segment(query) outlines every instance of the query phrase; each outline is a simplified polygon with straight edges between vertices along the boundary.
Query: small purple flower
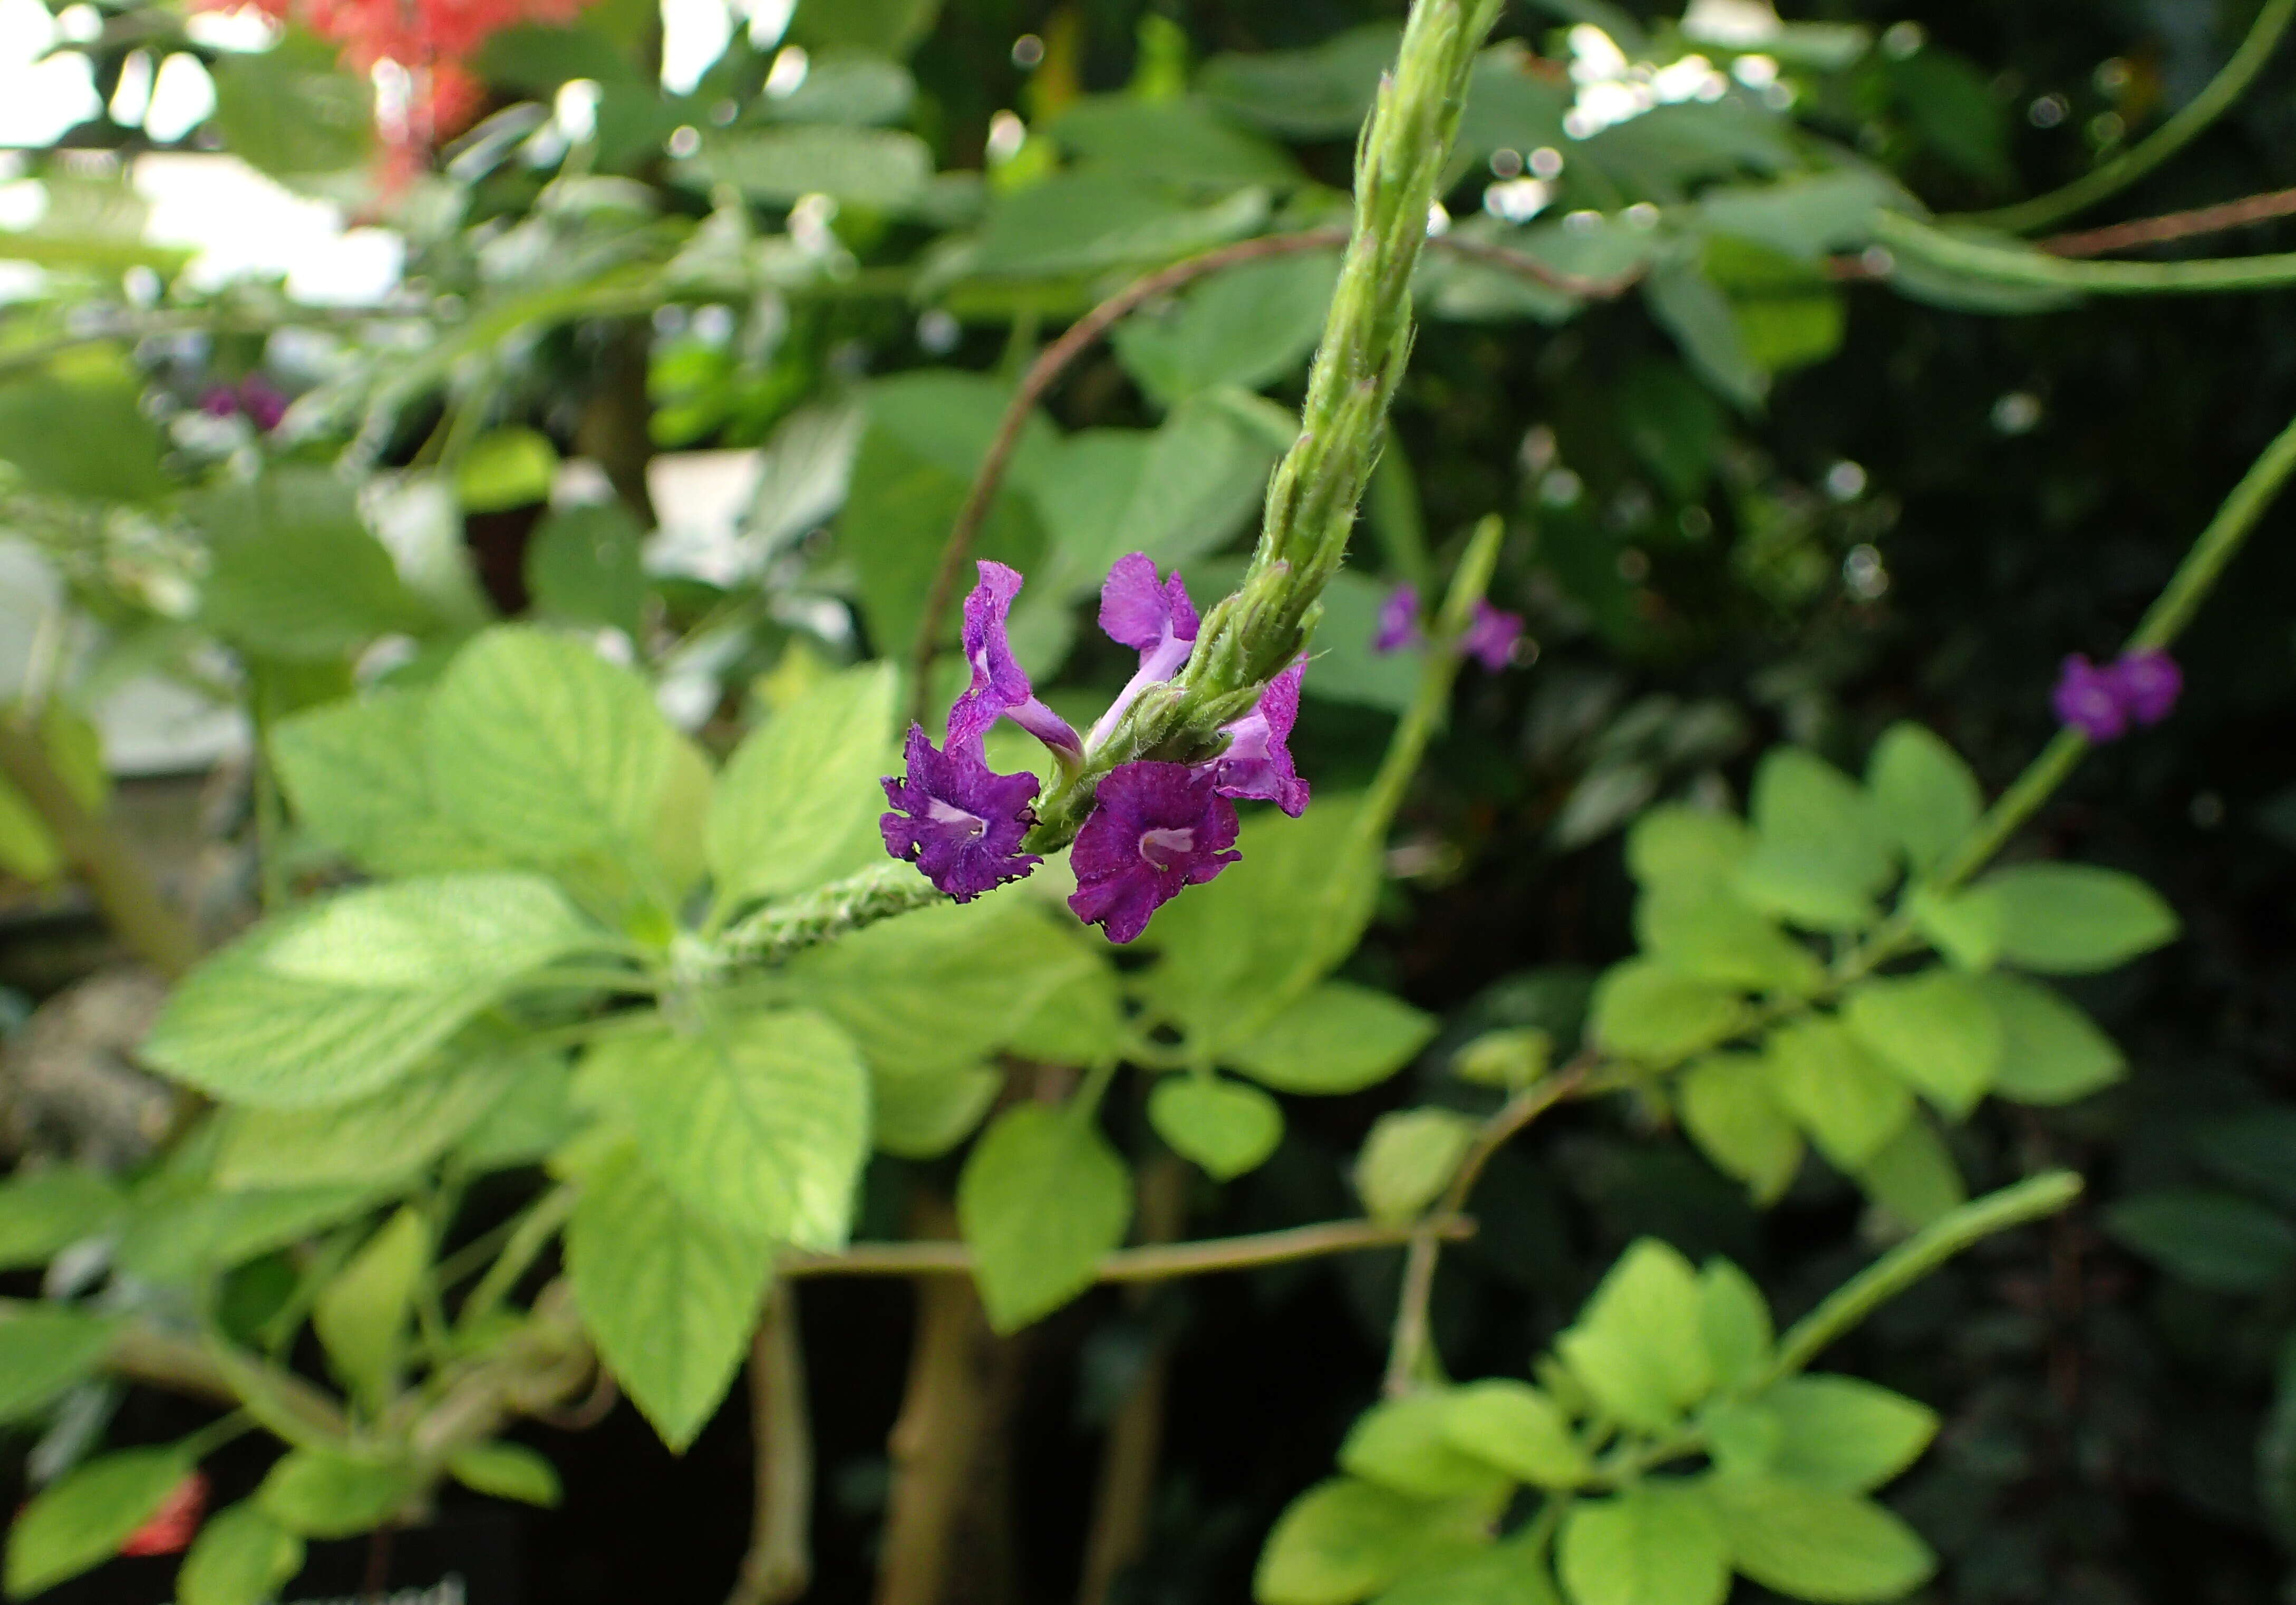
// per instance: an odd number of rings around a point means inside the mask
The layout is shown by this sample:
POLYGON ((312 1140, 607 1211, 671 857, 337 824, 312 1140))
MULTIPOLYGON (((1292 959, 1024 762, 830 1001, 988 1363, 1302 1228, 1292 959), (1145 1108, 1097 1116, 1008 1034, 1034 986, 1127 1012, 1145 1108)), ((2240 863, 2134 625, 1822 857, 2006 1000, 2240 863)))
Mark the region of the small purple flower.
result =
POLYGON ((2156 649, 2126 654, 2103 673, 2111 677, 2120 705, 2136 724, 2147 726, 2160 723, 2172 712, 2183 689, 2183 676, 2177 665, 2165 651, 2156 649))
POLYGON ((1308 804, 1311 788, 1299 775, 1288 749, 1288 738, 1297 720, 1305 664, 1295 664, 1268 684, 1253 713, 1222 728, 1231 739, 1228 748, 1212 765, 1216 790, 1224 798, 1273 801, 1290 817, 1299 818, 1308 804))
POLYGON ((1414 587, 1406 585, 1393 591, 1384 601, 1378 614, 1378 627, 1372 644, 1374 652, 1389 653, 1417 643, 1421 639, 1419 594, 1414 587))
POLYGON ((1071 726, 1035 697, 1030 679, 1014 658, 1007 635, 1010 608, 1025 583, 1020 573, 1005 565, 984 561, 978 563, 979 582, 964 602, 963 639, 965 656, 972 672, 970 686, 951 708, 947 740, 952 752, 961 744, 977 744, 999 717, 1009 717, 1071 766, 1082 759, 1082 746, 1071 726))
POLYGON ((2062 724, 2098 743, 2113 741, 2126 733, 2128 717, 2113 669, 2100 669, 2083 654, 2067 656, 2052 698, 2054 709, 2062 724))
POLYGON ((254 373, 241 382, 236 397, 238 410, 244 414, 259 432, 268 434, 278 427, 290 406, 290 398, 265 375, 254 373))
POLYGON ((1078 886, 1069 905, 1082 921, 1103 925, 1110 941, 1128 944, 1141 936, 1155 911, 1185 887, 1210 881, 1242 856, 1233 849, 1240 828, 1235 808, 1218 792, 1213 766, 1194 766, 1155 761, 1137 761, 1119 766, 1100 782, 1095 809, 1077 837, 1070 857, 1078 886))
POLYGON ((201 412, 210 418, 229 419, 240 413, 240 397, 232 387, 218 383, 209 386, 201 394, 199 405, 201 412))
POLYGON ((1496 674, 1506 669, 1513 660, 1513 653, 1526 626, 1521 616, 1500 610, 1485 601, 1478 601, 1472 623, 1461 642, 1462 651, 1479 659, 1487 671, 1496 674))
POLYGON ((1199 618, 1177 570, 1160 582, 1153 561, 1136 552, 1118 559, 1103 586, 1100 623, 1103 632, 1118 643, 1138 650, 1141 660, 1134 676, 1093 727, 1088 740, 1096 748, 1107 736, 1145 688, 1170 679, 1186 662, 1200 628, 1199 618))
POLYGON ((1034 822, 1032 804, 1039 784, 1034 774, 997 775, 989 770, 981 754, 980 734, 964 740, 952 733, 947 753, 934 749, 920 726, 911 725, 905 750, 906 775, 881 782, 893 810, 881 816, 881 827, 887 851, 893 857, 914 863, 933 884, 959 902, 967 902, 1003 883, 1026 877, 1042 860, 1019 851, 1021 840, 1034 822))

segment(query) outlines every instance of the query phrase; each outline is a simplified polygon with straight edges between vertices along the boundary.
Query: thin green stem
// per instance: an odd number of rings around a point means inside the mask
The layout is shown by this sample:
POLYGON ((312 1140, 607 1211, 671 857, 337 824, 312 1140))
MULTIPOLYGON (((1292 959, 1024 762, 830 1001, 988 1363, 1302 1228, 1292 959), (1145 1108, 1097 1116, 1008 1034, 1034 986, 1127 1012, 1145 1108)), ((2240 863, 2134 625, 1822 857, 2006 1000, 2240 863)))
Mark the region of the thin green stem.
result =
POLYGON ((2169 262, 2138 262, 2064 259, 2018 244, 1996 243, 1952 233, 1899 212, 1882 210, 1873 214, 1875 238, 1890 249, 1940 268, 2005 285, 2095 294, 2204 293, 2271 289, 2296 282, 2296 252, 2169 262))
POLYGON ((1977 215, 1970 220, 2013 233, 2025 233, 2050 227, 2132 184, 2166 161, 2222 116, 2252 84, 2296 18, 2296 0, 2267 0, 2245 39, 2217 76, 2200 94, 2142 141, 2066 186, 2013 205, 1977 215))
POLYGON ((562 1225, 570 1218, 578 1197, 575 1188, 562 1185, 553 1189, 529 1206, 504 1247, 502 1253, 463 1304, 458 1316, 461 1330, 468 1332, 502 1304, 562 1225))
POLYGON ((1820 1352, 1866 1319, 1878 1306, 1914 1285, 1950 1259, 1988 1236, 2061 1211, 2082 1193, 2083 1178, 2070 1171, 2046 1173, 1961 1206, 1885 1255, 1831 1295, 1782 1338, 1774 1363, 1751 1390, 1757 1392, 1803 1370, 1820 1352))

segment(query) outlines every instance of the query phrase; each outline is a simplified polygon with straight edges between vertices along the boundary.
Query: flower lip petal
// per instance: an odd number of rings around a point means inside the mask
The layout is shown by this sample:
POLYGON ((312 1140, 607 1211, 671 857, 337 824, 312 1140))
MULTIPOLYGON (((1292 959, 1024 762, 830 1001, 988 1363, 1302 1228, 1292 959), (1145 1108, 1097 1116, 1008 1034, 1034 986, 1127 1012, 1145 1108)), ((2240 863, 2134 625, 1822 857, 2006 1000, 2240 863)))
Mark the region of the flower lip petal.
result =
POLYGON ((1034 774, 999 775, 992 772, 976 751, 952 742, 947 753, 933 748, 921 726, 912 725, 905 747, 906 774, 881 782, 893 810, 881 816, 881 832, 889 856, 915 864, 938 888, 962 903, 1029 873, 1042 858, 1020 852, 1021 843, 1036 819, 1031 805, 1039 786, 1034 774))
POLYGON ((1200 630, 1200 620, 1177 570, 1160 582, 1155 563, 1144 553, 1133 553, 1117 560, 1103 585, 1099 620, 1102 629, 1115 642, 1148 654, 1174 641, 1193 643, 1200 630))
POLYGON ((1296 723, 1306 665, 1297 662, 1267 685, 1252 714, 1223 728, 1231 738, 1227 750, 1213 762, 1215 785, 1220 795, 1232 798, 1273 801, 1289 816, 1298 818, 1308 804, 1311 788, 1299 775, 1288 747, 1288 738, 1296 723))
POLYGON ((1208 882, 1242 856, 1233 848, 1240 828, 1235 809, 1216 790, 1210 767, 1143 760, 1120 766, 1101 782, 1094 811, 1077 837, 1071 856, 1078 888, 1069 902, 1079 919, 1102 925, 1111 942, 1128 943, 1140 937, 1156 910, 1188 886, 1208 882))

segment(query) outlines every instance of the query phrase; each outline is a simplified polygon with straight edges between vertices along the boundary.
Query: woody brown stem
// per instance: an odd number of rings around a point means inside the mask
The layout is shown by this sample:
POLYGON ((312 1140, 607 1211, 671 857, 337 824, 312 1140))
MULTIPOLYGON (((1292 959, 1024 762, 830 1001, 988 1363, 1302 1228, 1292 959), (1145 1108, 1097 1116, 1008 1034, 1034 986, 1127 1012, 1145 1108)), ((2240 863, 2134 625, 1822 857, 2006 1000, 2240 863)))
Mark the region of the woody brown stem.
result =
POLYGON ((785 1605, 804 1596, 812 1575, 809 1528, 813 1494, 813 1453, 794 1285, 777 1277, 753 1340, 749 1373, 755 1478, 751 1544, 726 1605, 785 1605))

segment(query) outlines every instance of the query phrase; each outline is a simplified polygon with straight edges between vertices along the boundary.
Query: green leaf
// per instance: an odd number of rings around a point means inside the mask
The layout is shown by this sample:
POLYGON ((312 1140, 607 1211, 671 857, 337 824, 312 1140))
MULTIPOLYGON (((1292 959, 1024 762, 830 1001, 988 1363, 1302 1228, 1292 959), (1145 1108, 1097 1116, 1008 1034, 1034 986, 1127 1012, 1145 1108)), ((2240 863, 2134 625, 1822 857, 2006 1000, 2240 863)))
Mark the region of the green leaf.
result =
POLYGON ((583 1099, 602 1104, 634 1135, 647 1164, 685 1208, 747 1234, 833 1252, 848 1240, 858 1174, 870 1149, 868 1075, 850 1040, 830 1020, 806 1011, 769 1011, 709 1020, 691 1034, 669 1029, 611 1036, 590 1048, 577 1083, 583 1099))
POLYGON ((1974 828, 1983 811, 1983 793, 1974 774, 1953 749, 1924 726, 1901 722, 1887 731, 1869 757, 1866 784, 1874 822, 1904 852, 1916 874, 1932 869, 1974 828))
POLYGON ((562 1053, 545 1049, 521 1056, 505 1095, 463 1138, 456 1150, 456 1161, 471 1172, 480 1173, 529 1165, 539 1161, 570 1138, 585 1120, 571 1101, 571 1076, 562 1053))
POLYGON ((1811 1019, 1792 1023, 1773 1033, 1767 1044, 1773 1094, 1831 1162, 1844 1171, 1854 1171, 1873 1159, 1914 1116, 1914 1098, 1904 1082, 1874 1058, 1845 1027, 1833 1020, 1811 1019))
POLYGON ((1897 187, 1866 168, 1847 168, 1816 176, 1758 185, 1723 185, 1706 190, 1695 203, 1698 220, 1705 230, 1745 241, 1791 258, 1814 261, 1831 252, 1856 250, 1872 242, 1872 217, 1878 204, 1897 194, 1897 187))
POLYGON ((1978 884, 2001 898, 2005 921, 2000 955, 2012 964, 2046 974, 2086 974, 2111 970, 2174 939, 2181 929, 2176 914, 2156 893, 2134 877, 2095 866, 2037 863, 1996 872, 1978 884))
POLYGON ((498 1441, 472 1446, 455 1453, 447 1463, 455 1479, 476 1492, 543 1508, 554 1508, 562 1502, 562 1491, 557 1471, 547 1459, 533 1450, 516 1444, 498 1441))
POLYGON ((1759 412, 1769 391, 1770 378, 1751 352, 1728 299, 1712 279, 1695 265, 1680 264, 1659 268, 1642 282, 1642 296, 1653 321, 1669 332, 1690 364, 1710 385, 1745 413, 1759 412))
POLYGON ((1117 327, 1113 343, 1126 368, 1162 405, 1170 408, 1186 397, 1225 384, 1258 390, 1297 371, 1316 345, 1336 282, 1339 263, 1336 252, 1297 255, 1245 266, 1205 281, 1176 304, 1136 314, 1117 327))
POLYGON ((2002 1026, 2004 1043, 1996 1090, 2002 1097, 2026 1104, 2057 1105, 2075 1101, 2124 1078, 2128 1063, 2117 1045, 2082 1011, 2044 984, 1996 973, 1980 978, 1980 986, 2002 1026))
POLYGON ((1734 1036, 1745 1022, 1749 1011, 1736 989, 1724 983, 1683 975, 1659 963, 1631 960, 1606 970, 1596 987, 1591 1007, 1591 1031, 1595 1040, 1612 1052, 1661 1067, 1677 1061, 1734 1036))
POLYGON ((2296 1208, 2296 1109, 2276 1103, 2248 1107, 2200 1122, 2187 1139, 2194 1156, 2218 1177, 2285 1208, 2296 1208))
POLYGON ((1747 825, 1734 816, 1680 804, 1663 804, 1648 811, 1637 820, 1627 837, 1627 863, 1632 874, 1644 888, 1726 885, 1754 849, 1754 836, 1747 825))
POLYGON ((1867 1492, 1890 1481, 1916 1460, 1935 1436, 1939 1419, 1927 1406, 1871 1383, 1841 1375, 1811 1375, 1787 1379, 1763 1396, 1783 1429, 1772 1468, 1778 1478, 1826 1492, 1849 1494, 1867 1492))
POLYGON ((1982 887, 1943 894, 1928 885, 1915 884, 1905 900, 1905 911, 1921 934, 1959 969, 1973 971, 1988 970, 1999 958, 2006 923, 2005 903, 1994 890, 1982 887))
POLYGON ((266 1605, 303 1567, 306 1549, 302 1540, 276 1523, 251 1499, 231 1506, 213 1516, 201 1527, 177 1575, 176 1597, 181 1605, 266 1605))
POLYGON ((1193 1161, 1216 1180, 1228 1181, 1259 1167, 1275 1151, 1284 1133, 1282 1109, 1267 1093, 1237 1082, 1177 1076, 1159 1083, 1150 1098, 1149 1115, 1155 1130, 1176 1152, 1193 1161))
POLYGON ((70 356, 38 373, 0 385, 0 455, 34 492, 102 503, 146 502, 165 495, 169 484, 160 466, 164 438, 139 405, 143 383, 112 351, 70 356))
POLYGON ((291 179, 365 168, 376 149, 373 90, 364 76, 343 68, 334 45, 294 27, 269 51, 217 53, 211 72, 216 94, 211 126, 231 153, 272 176, 291 179))
POLYGON ((1917 1114, 1856 1174, 1857 1182, 1874 1201, 1907 1228, 1923 1228, 1968 1200, 1967 1190, 1957 1164, 1929 1119, 1917 1114))
POLYGON ((1452 1441, 1448 1429, 1456 1401, 1447 1390, 1429 1390, 1380 1403, 1357 1420, 1340 1450, 1338 1463, 1343 1472, 1413 1497, 1431 1500, 1472 1496, 1500 1497, 1505 1478, 1484 1459, 1464 1451, 1452 1441))
POLYGON ((1644 952, 1677 973, 1753 990, 1804 997, 1817 990, 1824 980, 1824 970, 1813 954, 1719 883, 1692 886, 1662 885, 1645 890, 1636 904, 1636 940, 1644 952))
POLYGON ((576 1299, 605 1364, 672 1450, 682 1454, 714 1413, 741 1364, 768 1279, 772 1253, 769 1242, 693 1213, 626 1150, 585 1175, 579 1201, 567 1230, 566 1257, 576 1299))
POLYGON ((537 614, 578 624, 618 628, 634 640, 640 637, 647 585, 641 561, 644 533, 630 512, 618 501, 554 509, 536 530, 525 555, 524 577, 537 614))
POLYGON ((1775 1334, 1769 1307, 1759 1287, 1738 1265, 1718 1258, 1708 1262, 1700 1273, 1701 1334, 1718 1385, 1726 1388, 1742 1386, 1761 1374, 1771 1362, 1775 1334))
POLYGON ((1720 1605, 1729 1588, 1729 1567, 1722 1529, 1700 1490, 1675 1483, 1649 1482, 1611 1497, 1574 1504, 1564 1518, 1559 1545, 1559 1572, 1572 1605, 1720 1605))
POLYGON ((1101 1258, 1121 1244, 1132 1209, 1131 1180, 1123 1160, 1081 1110, 1028 1102, 1008 1110, 997 1118, 969 1156, 959 1183, 957 1205, 964 1237, 977 1255, 979 1288, 991 1323, 1000 1331, 1013 1331, 1061 1306, 1092 1284, 1101 1258))
POLYGON ((1460 1557, 1482 1540, 1481 1523, 1488 1519, 1474 1502, 1424 1502, 1349 1477, 1319 1483, 1292 1502, 1273 1528, 1259 1558, 1252 1590, 1259 1605, 1353 1605, 1418 1566, 1460 1557))
POLYGON ((143 1050, 147 1063, 205 1091, 260 1108, 299 1109, 345 1102, 398 1081, 523 976, 559 957, 597 945, 594 934, 554 886, 532 876, 475 873, 365 888, 321 901, 260 926, 201 965, 175 991, 143 1050))
POLYGON ((1856 783, 1816 756, 1795 748, 1780 748, 1766 756, 1757 772, 1752 796, 1752 817, 1757 835, 1757 848, 1736 878, 1735 888, 1752 903, 1807 928, 1824 930, 1858 929, 1874 920, 1873 897, 1888 885, 1894 872, 1890 847, 1875 824, 1865 794, 1856 783))
POLYGON ((29 1501, 8 1531, 5 1571, 6 1592, 18 1600, 35 1594, 111 1559, 190 1473, 193 1466, 178 1450, 171 1446, 133 1449, 105 1454, 84 1463, 29 1501))
POLYGON ((1395 1223, 1411 1218, 1433 1203, 1456 1174, 1474 1142, 1478 1126, 1472 1118, 1449 1110, 1424 1108, 1388 1113, 1379 1118, 1365 1140, 1354 1167, 1354 1183, 1368 1213, 1375 1219, 1395 1223))
POLYGON ((290 1533, 307 1539, 341 1539, 371 1531, 396 1517, 418 1490, 415 1478, 408 1469, 398 1464, 363 1460, 335 1453, 297 1447, 274 1465, 253 1497, 261 1512, 290 1533))
POLYGON ((652 852, 657 824, 691 748, 660 715, 643 679, 606 663, 579 640, 527 626, 500 626, 482 633, 458 653, 430 696, 423 743, 430 793, 449 822, 494 844, 505 858, 546 866, 596 856, 630 857, 652 852))
POLYGON ((873 1066, 871 1076, 873 1137, 877 1150, 903 1159, 933 1159, 955 1148, 976 1129, 1005 1084, 1003 1072, 986 1067, 934 1070, 910 1076, 873 1066))
POLYGON ((1290 137, 1326 138, 1354 135, 1368 111, 1382 75, 1395 62, 1398 34, 1393 23, 1370 23, 1341 32, 1308 48, 1222 54, 1206 64, 1198 78, 1198 92, 1240 119, 1290 137))
POLYGON ((115 1269, 155 1282, 186 1283, 287 1246, 365 1213, 375 1199, 371 1186, 332 1186, 228 1193, 211 1192, 196 1181, 162 1174, 139 1187, 128 1223, 115 1250, 115 1269))
POLYGON ((2232 1294, 2260 1294, 2278 1283, 2296 1264, 2296 1228, 2276 1212, 2234 1194, 2201 1189, 2149 1191, 2122 1200, 2107 1210, 2106 1225, 2112 1235, 2139 1255, 2185 1282, 2213 1291, 2232 1294))
POLYGON ((1887 76, 1921 138, 1937 155, 1966 176, 1998 191, 2016 183, 2010 154, 2010 128, 2006 112, 1989 75, 1963 56, 1931 43, 1906 58, 1889 61, 1887 76))
POLYGON ((935 170, 931 148, 914 135, 897 130, 815 124, 714 134, 695 156, 672 165, 676 181, 707 192, 729 184, 752 202, 785 208, 808 194, 822 193, 849 204, 890 212, 906 211, 923 199, 935 170))
POLYGON ((1048 276, 1082 274, 1193 255, 1249 233, 1264 225, 1268 210, 1266 192, 1250 187, 1202 205, 1193 205, 1178 189, 1134 175, 1103 169, 1069 172, 1002 196, 991 209, 966 265, 978 274, 1048 276))
POLYGON ((99 1172, 78 1166, 55 1166, 45 1168, 20 1170, 0 1183, 0 1269, 13 1270, 42 1266, 62 1249, 101 1232, 118 1219, 127 1200, 115 1183, 99 1172))
POLYGON ((1527 1383, 1508 1380, 1492 1380, 1473 1383, 1436 1396, 1443 1402, 1442 1431, 1451 1445, 1506 1472, 1511 1477, 1543 1488, 1562 1491, 1580 1486, 1591 1475, 1592 1463, 1571 1433, 1569 1416, 1548 1394, 1527 1383))
POLYGON ((887 773, 896 678, 890 665, 880 663, 825 678, 745 739, 726 765, 714 793, 709 823, 708 855, 719 907, 809 888, 825 880, 851 856, 856 838, 874 831, 884 804, 877 778, 887 773))
POLYGON ((37 1412, 74 1384, 94 1373, 101 1366, 121 1327, 119 1320, 33 1306, 0 1322, 0 1421, 14 1421, 37 1412))
POLYGON ((407 1176, 443 1153, 504 1101, 521 1074, 543 1072, 534 1058, 485 1057, 412 1077, 381 1093, 332 1108, 311 1110, 234 1109, 226 1112, 213 1176, 217 1188, 234 1190, 383 1183, 407 1176))
POLYGON ((1354 1092, 1384 1080, 1406 1066, 1436 1034, 1437 1021, 1387 994, 1344 982, 1328 982, 1316 987, 1247 1040, 1228 1044, 1219 1056, 1223 1061, 1279 1091, 1298 1094, 1332 1095, 1354 1092))
POLYGON ((1713 1363, 1702 1338, 1703 1298, 1698 1275, 1677 1250, 1647 1237, 1632 1244, 1600 1284, 1574 1324, 1555 1341, 1555 1352, 1606 1413, 1637 1429, 1662 1430, 1713 1388, 1713 1363))
POLYGON ((1507 1544, 1459 1559, 1437 1560, 1414 1569, 1376 1597, 1375 1605, 1560 1605, 1545 1564, 1526 1555, 1519 1544, 1507 1544))
POLYGON ((424 612, 404 584, 389 553, 363 523, 351 487, 327 470, 309 467, 277 468, 255 479, 226 483, 201 494, 193 504, 193 516, 209 533, 213 552, 200 608, 203 624, 234 644, 267 657, 304 661, 339 659, 359 651, 381 635, 421 628, 424 612))
MULTIPOLYGON (((1132 94, 1086 95, 1069 105, 1049 127, 1051 136, 1085 168, 1119 170, 1131 176, 1164 181, 1193 191, 1218 190, 1243 184, 1296 185, 1304 180, 1300 168, 1280 147, 1234 127, 1202 102, 1185 99, 1149 99, 1132 94)), ((1267 316, 1280 316, 1282 307, 1262 302, 1261 310, 1267 316)), ((1262 332, 1240 325, 1234 332, 1242 339, 1262 332)), ((1336 262, 1323 288, 1327 299, 1336 262)), ((1250 265, 1235 271, 1250 273, 1250 265)))
POLYGON ((941 9, 942 0, 801 0, 791 26, 791 37, 813 49, 842 47, 902 56, 929 32, 941 9))
POLYGON ((1800 1132, 1772 1094, 1770 1072, 1762 1056, 1732 1052, 1710 1055, 1695 1062, 1684 1075, 1679 1088, 1679 1109, 1685 1129, 1709 1159, 1726 1174, 1744 1183, 1757 1204, 1768 1205, 1782 1196, 1799 1171, 1805 1148, 1800 1132))
POLYGON ((1906 978, 1869 979, 1852 988, 1846 1000, 1842 1019, 1857 1039, 1953 1119, 1964 1118, 1990 1087, 2001 1066, 2006 1035, 1980 980, 1940 969, 1906 978))
POLYGON ((1897 1601, 1930 1579, 1936 1560, 1920 1536, 1888 1510, 1864 1499, 1769 1478, 1718 1477, 1708 1482, 1708 1493, 1727 1541, 1730 1564, 1756 1583, 1792 1598, 1836 1605, 1897 1601))
POLYGON ((464 511, 476 513, 496 512, 547 502, 559 465, 558 451, 547 437, 530 428, 513 427, 492 430, 472 441, 455 466, 457 495, 464 511))
POLYGON ((401 1208, 319 1292, 312 1308, 312 1322, 337 1375, 370 1410, 379 1410, 397 1390, 417 1285, 430 1261, 430 1231, 422 1212, 409 1205, 401 1208))
POLYGON ((418 693, 386 692, 362 700, 332 703, 288 717, 270 728, 267 743, 272 762, 297 815, 306 827, 363 866, 384 875, 414 875, 493 866, 504 856, 482 839, 447 820, 432 798, 422 747, 427 700, 418 693))
POLYGON ((1277 448, 1249 430, 1214 396, 1184 399, 1160 428, 1153 430, 1092 429, 1069 436, 1026 479, 1055 550, 1050 588, 1029 598, 1036 606, 1064 605, 1068 594, 1095 592, 1117 558, 1140 551, 1165 568, 1187 562, 1223 545, 1259 509, 1277 448))

